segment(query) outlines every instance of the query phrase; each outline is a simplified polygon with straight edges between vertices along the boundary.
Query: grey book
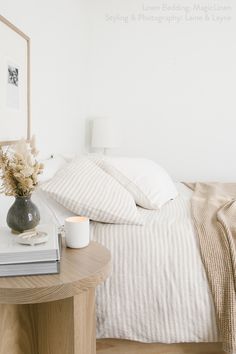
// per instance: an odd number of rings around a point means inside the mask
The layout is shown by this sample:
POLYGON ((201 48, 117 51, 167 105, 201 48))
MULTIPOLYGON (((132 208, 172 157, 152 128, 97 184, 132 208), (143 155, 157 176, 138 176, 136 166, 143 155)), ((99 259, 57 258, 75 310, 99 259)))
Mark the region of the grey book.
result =
POLYGON ((60 272, 60 261, 50 261, 48 262, 40 262, 28 263, 10 264, 0 265, 0 277, 18 276, 37 275, 55 274, 60 272))

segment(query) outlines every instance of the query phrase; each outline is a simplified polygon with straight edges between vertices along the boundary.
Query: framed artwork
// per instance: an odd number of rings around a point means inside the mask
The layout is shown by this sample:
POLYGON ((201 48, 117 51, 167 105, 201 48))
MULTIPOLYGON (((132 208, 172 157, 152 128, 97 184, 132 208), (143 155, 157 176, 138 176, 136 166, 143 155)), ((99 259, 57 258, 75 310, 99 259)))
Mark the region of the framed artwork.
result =
POLYGON ((30 139, 30 38, 6 19, 0 15, 0 145, 8 145, 22 138, 26 139, 30 139))

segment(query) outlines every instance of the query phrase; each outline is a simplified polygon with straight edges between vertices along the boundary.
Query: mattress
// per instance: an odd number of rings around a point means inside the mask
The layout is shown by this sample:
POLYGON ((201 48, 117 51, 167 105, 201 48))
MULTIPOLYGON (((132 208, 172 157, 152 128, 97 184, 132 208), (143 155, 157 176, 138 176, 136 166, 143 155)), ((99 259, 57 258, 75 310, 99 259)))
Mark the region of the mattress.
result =
POLYGON ((178 188, 180 192, 179 197, 165 205, 160 211, 150 211, 139 208, 140 217, 145 220, 145 226, 117 225, 105 224, 93 222, 91 229, 92 238, 106 246, 112 252, 113 272, 110 278, 97 288, 97 338, 119 338, 147 342, 177 343, 182 342, 217 342, 218 338, 214 307, 205 272, 201 259, 198 242, 191 218, 190 204, 191 192, 187 188, 179 183, 178 188))
MULTIPOLYGON (((190 205, 191 191, 182 184, 177 184, 179 192, 179 197, 165 205, 160 211, 152 211, 139 208, 140 218, 144 218, 145 226, 117 225, 91 222, 91 238, 106 246, 112 252, 113 270, 111 277, 103 284, 98 287, 96 295, 97 315, 97 338, 118 338, 149 342, 175 343, 182 342, 217 342, 218 338, 214 307, 205 272, 201 259, 198 242, 191 218, 190 205)), ((73 214, 42 193, 38 192, 33 194, 33 199, 39 208, 41 215, 41 223, 53 222, 59 226, 64 223, 65 218, 73 214)), ((13 199, 0 196, 0 226, 5 225, 6 214, 13 199)))

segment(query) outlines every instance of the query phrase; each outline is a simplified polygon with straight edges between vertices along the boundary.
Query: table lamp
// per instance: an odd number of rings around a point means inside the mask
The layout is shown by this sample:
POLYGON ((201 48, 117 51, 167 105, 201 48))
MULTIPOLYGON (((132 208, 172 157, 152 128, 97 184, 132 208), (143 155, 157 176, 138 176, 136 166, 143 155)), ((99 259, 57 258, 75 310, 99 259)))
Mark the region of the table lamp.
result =
POLYGON ((115 148, 119 147, 119 134, 116 128, 116 125, 113 120, 112 120, 108 118, 97 118, 93 120, 92 131, 92 136, 91 145, 94 149, 95 148, 103 149, 103 153, 106 154, 107 150, 108 149, 115 148))

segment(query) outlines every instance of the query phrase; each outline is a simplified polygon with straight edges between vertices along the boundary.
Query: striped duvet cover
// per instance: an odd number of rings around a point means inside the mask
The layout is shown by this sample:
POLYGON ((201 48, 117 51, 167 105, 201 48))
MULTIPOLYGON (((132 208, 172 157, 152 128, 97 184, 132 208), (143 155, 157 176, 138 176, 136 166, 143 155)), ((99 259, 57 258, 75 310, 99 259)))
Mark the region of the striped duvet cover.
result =
POLYGON ((190 211, 190 201, 191 193, 184 185, 179 185, 180 193, 179 197, 166 205, 159 211, 150 211, 139 208, 140 216, 145 219, 145 226, 115 225, 94 222, 91 226, 92 238, 109 248, 112 254, 113 264, 113 274, 106 282, 97 289, 97 338, 118 338, 149 342, 175 343, 180 342, 216 342, 218 338, 214 308, 204 268, 201 261, 198 242, 192 223, 190 211))

